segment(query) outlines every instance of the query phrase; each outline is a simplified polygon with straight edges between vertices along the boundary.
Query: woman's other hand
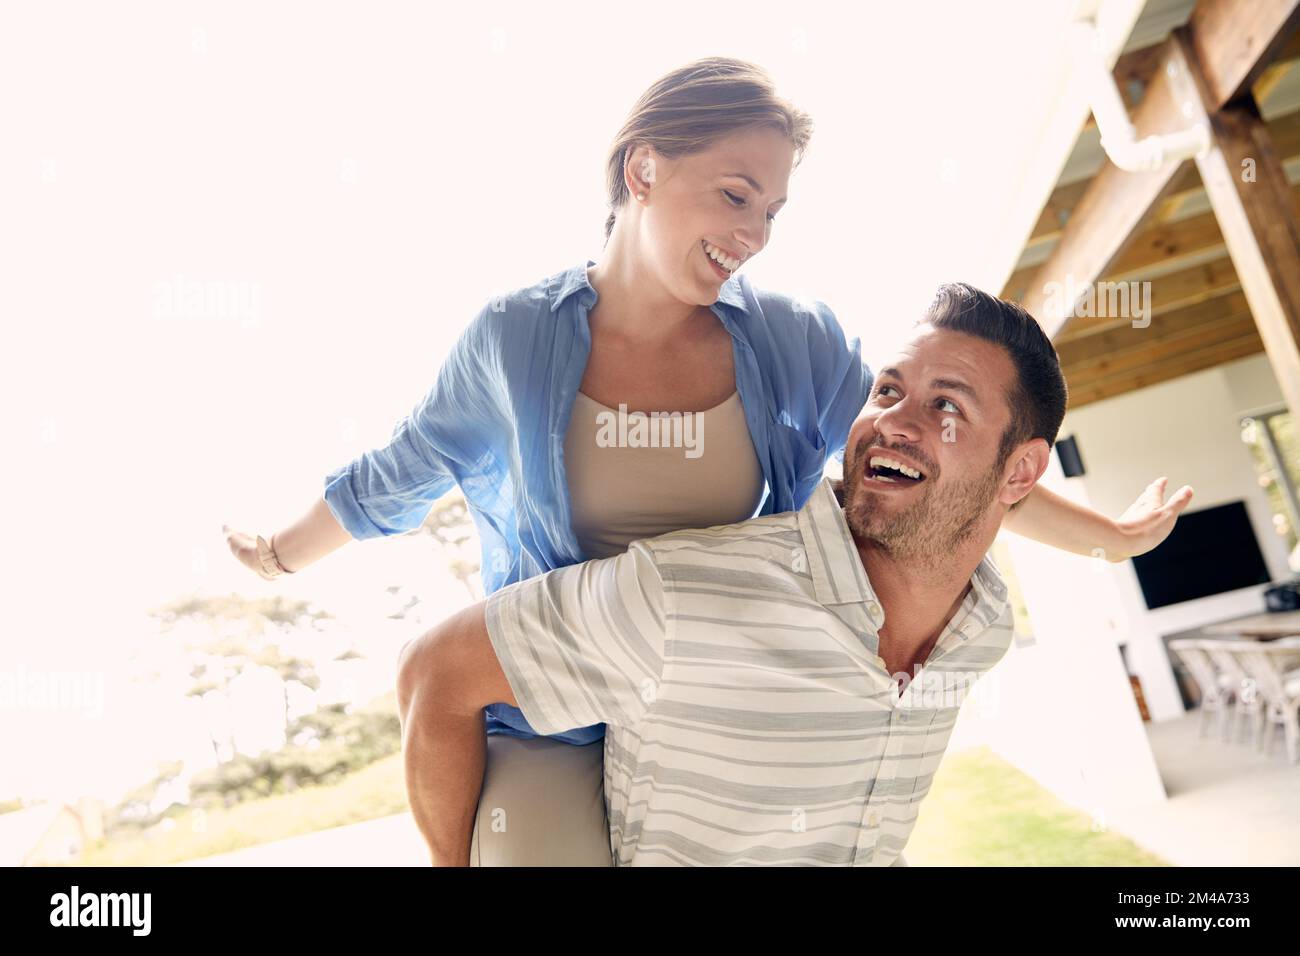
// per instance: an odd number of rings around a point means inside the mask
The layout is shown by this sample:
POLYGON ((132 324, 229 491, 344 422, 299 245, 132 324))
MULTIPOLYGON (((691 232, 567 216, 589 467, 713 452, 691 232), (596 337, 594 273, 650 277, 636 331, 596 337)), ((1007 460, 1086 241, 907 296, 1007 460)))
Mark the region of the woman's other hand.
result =
POLYGON ((1116 521, 1120 543, 1120 553, 1106 553, 1106 558, 1113 562, 1119 562, 1154 549, 1170 534, 1179 515, 1192 499, 1193 489, 1189 486, 1182 486, 1168 501, 1164 500, 1167 478, 1162 476, 1151 483, 1116 521))

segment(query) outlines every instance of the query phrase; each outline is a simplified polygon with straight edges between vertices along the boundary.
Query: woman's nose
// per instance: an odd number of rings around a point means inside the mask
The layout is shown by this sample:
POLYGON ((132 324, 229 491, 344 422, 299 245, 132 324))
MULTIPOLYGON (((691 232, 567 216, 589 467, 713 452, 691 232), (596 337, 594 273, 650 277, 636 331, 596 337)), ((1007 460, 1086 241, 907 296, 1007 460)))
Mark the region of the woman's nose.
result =
POLYGON ((739 251, 747 258, 762 250, 766 243, 768 230, 765 212, 759 212, 760 217, 757 226, 752 218, 747 218, 742 226, 734 232, 734 238, 741 247, 739 251))

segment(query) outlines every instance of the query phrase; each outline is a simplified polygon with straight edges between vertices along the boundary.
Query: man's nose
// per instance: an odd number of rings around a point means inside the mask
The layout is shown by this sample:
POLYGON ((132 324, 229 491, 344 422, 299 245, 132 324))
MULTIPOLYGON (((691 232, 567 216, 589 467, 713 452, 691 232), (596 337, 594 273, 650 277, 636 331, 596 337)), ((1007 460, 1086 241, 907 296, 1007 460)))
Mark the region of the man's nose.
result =
POLYGON ((886 440, 901 441, 912 443, 919 442, 922 436, 921 422, 915 406, 911 398, 905 398, 880 412, 876 419, 875 428, 878 434, 886 440))

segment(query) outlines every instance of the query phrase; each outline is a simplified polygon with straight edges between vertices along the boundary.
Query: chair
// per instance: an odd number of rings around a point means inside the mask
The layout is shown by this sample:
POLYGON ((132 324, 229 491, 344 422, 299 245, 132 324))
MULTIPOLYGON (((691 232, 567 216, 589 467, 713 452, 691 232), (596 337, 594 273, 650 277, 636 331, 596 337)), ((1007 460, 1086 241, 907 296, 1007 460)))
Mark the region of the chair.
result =
POLYGON ((1179 638, 1169 642, 1168 647, 1183 663, 1201 689, 1201 716, 1198 727, 1198 737, 1205 738, 1208 724, 1217 717, 1227 739, 1226 722, 1233 700, 1233 678, 1220 671, 1202 645, 1205 640, 1193 638, 1179 638))
POLYGON ((1257 640, 1225 639, 1200 639, 1199 644, 1213 662, 1216 668, 1231 686, 1233 694, 1232 712, 1229 717, 1229 733, 1225 735, 1225 739, 1239 740, 1240 736, 1238 729, 1242 717, 1250 720, 1254 749, 1260 750, 1262 746, 1266 704, 1255 677, 1247 670, 1241 655, 1243 650, 1258 645, 1257 640))
POLYGON ((1255 681, 1265 703, 1265 729, 1262 745, 1263 753, 1268 753, 1274 727, 1280 724, 1284 730, 1288 761, 1295 763, 1300 757, 1300 668, 1295 667, 1300 650, 1297 645, 1277 642, 1243 642, 1237 653, 1244 669, 1255 681))

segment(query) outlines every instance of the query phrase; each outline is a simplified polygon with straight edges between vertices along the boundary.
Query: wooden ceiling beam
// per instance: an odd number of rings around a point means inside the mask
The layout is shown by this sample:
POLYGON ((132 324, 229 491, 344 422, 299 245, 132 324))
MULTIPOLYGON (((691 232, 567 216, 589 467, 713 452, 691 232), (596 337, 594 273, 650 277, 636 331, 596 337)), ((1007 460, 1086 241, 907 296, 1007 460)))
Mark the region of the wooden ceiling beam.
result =
MULTIPOLYGON (((1225 256, 1152 280, 1147 306, 1153 321, 1164 314, 1208 302, 1240 290, 1240 285, 1230 259, 1225 256)), ((1055 339, 1058 348, 1063 344, 1121 328, 1132 328, 1132 320, 1128 318, 1105 319, 1077 317, 1071 319, 1055 339)))
MULTIPOLYGON (((1027 247, 1058 240, 1072 212, 1091 180, 1080 180, 1057 187, 1049 198, 1032 232, 1027 247)), ((1267 124, 1277 150, 1287 161, 1300 157, 1300 109, 1271 120, 1267 124)), ((1165 220, 1174 208, 1204 192, 1204 187, 1194 166, 1187 165, 1181 178, 1172 188, 1162 207, 1153 213, 1152 221, 1157 223, 1165 220)))
POLYGON ((1113 356, 1138 350, 1194 330, 1200 330, 1239 318, 1251 318, 1244 295, 1239 290, 1219 298, 1154 317, 1149 327, 1138 328, 1129 323, 1094 334, 1055 344, 1062 366, 1077 367, 1113 356))
POLYGON ((1300 4, 1293 0, 1198 0, 1186 27, 1180 28, 1191 49, 1203 83, 1206 110, 1212 114, 1230 102, 1249 96, 1251 86, 1275 60, 1300 25, 1300 4))
MULTIPOLYGON (((1072 308, 1057 291, 1062 287, 1084 290, 1106 274, 1127 248, 1157 202, 1167 194, 1179 164, 1152 171, 1124 172, 1108 162, 1086 188, 1063 234, 1029 286, 1022 303, 1052 336, 1066 323, 1072 308)), ((1300 0, 1200 0, 1181 36, 1194 47, 1199 73, 1204 75, 1204 107, 1211 114, 1246 91, 1281 48, 1300 19, 1300 0)), ((1185 84, 1173 85, 1187 59, 1173 36, 1162 45, 1157 67, 1133 118, 1137 138, 1182 130, 1188 124, 1185 84)))
POLYGON ((1135 372, 1125 372, 1081 383, 1070 387, 1069 408, 1074 409, 1090 403, 1117 396, 1261 352, 1264 347, 1256 328, 1231 341, 1215 343, 1189 352, 1169 356, 1165 360, 1151 364, 1135 372))
MULTIPOLYGON (((1248 88, 1244 97, 1216 110, 1213 105, 1244 68, 1235 59, 1207 64, 1201 62, 1200 44, 1194 34, 1181 28, 1169 40, 1186 67, 1175 80, 1180 98, 1204 110, 1197 119, 1211 123, 1212 147, 1195 160, 1229 253, 1285 401, 1291 409, 1300 409, 1300 198, 1288 182, 1282 163, 1248 88)), ((1278 0, 1261 1, 1261 8, 1281 8, 1278 0)), ((1300 11, 1300 0, 1294 0, 1291 12, 1300 11)), ((1254 21, 1240 25, 1255 27, 1254 21)))

